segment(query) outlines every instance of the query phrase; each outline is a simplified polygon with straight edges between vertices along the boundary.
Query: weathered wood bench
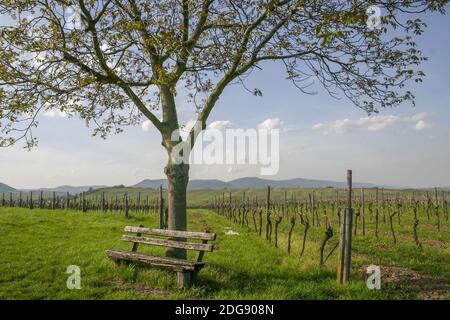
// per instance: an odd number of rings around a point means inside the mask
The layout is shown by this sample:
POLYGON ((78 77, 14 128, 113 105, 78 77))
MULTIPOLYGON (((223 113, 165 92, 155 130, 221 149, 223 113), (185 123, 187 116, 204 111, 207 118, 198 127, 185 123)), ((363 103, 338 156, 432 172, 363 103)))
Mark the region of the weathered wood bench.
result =
POLYGON ((124 262, 137 264, 150 265, 166 268, 177 272, 177 281, 178 287, 186 287, 195 282, 197 274, 206 264, 202 261, 204 252, 213 252, 214 245, 207 242, 212 241, 216 238, 216 233, 202 232, 178 231, 170 230, 145 228, 142 226, 137 227, 129 226, 125 226, 124 231, 130 233, 136 233, 137 236, 123 235, 122 240, 126 241, 133 242, 131 251, 115 250, 107 250, 106 255, 117 264, 124 262), (194 261, 168 257, 156 256, 137 252, 139 244, 151 245, 174 248, 198 251, 194 261), (142 237, 142 234, 169 238, 167 239, 142 237), (188 239, 201 240, 201 243, 187 242, 188 239))

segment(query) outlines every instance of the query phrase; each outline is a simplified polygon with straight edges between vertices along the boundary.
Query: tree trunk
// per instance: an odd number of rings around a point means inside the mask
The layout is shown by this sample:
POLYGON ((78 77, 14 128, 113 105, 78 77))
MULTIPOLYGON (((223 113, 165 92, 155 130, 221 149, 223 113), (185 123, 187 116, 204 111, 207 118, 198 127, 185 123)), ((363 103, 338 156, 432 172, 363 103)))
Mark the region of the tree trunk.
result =
MULTIPOLYGON (((187 227, 187 217, 186 202, 187 186, 189 178, 189 164, 173 164, 169 163, 166 168, 165 171, 167 177, 168 187, 167 201, 168 211, 168 230, 177 230, 186 231, 187 227)), ((174 257, 182 259, 186 259, 186 249, 168 248, 165 255, 169 257, 174 257)), ((186 239, 176 239, 181 241, 186 239)))

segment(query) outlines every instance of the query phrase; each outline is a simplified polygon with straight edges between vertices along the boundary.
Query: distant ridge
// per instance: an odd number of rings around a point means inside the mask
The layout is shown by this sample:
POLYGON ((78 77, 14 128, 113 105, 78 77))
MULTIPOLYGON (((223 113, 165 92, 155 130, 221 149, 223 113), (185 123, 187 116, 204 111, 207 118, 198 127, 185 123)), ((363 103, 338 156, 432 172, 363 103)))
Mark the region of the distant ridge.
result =
MULTIPOLYGON (((274 188, 325 188, 329 187, 336 188, 346 188, 346 182, 341 182, 322 180, 303 179, 299 178, 283 180, 273 180, 254 177, 245 177, 226 182, 215 179, 194 179, 189 181, 188 189, 192 190, 211 189, 254 189, 263 188, 270 186, 274 188)), ((167 181, 164 179, 158 179, 154 180, 146 179, 130 187, 136 188, 145 188, 152 189, 159 188, 161 184, 165 189, 167 186, 167 181)), ((352 187, 359 188, 363 187, 370 188, 378 186, 371 183, 363 183, 355 182, 352 187)))
POLYGON ((48 192, 52 192, 65 193, 69 192, 69 194, 76 194, 84 192, 91 190, 99 189, 109 187, 105 185, 81 186, 77 186, 63 185, 58 187, 50 188, 26 189, 18 190, 21 191, 33 191, 40 192, 38 191, 48 192))
POLYGON ((1 183, 0 184, 0 192, 17 192, 17 190, 5 184, 1 183))
MULTIPOLYGON (((229 183, 214 179, 194 179, 189 181, 188 185, 188 189, 192 190, 207 189, 221 189, 230 188, 229 183)), ((146 179, 136 184, 131 186, 131 187, 135 188, 139 188, 154 189, 158 188, 162 185, 165 189, 167 186, 167 179, 157 179, 153 180, 149 179, 146 179)))
MULTIPOLYGON (((269 186, 273 188, 346 188, 346 183, 334 181, 297 178, 292 179, 278 180, 264 179, 256 177, 245 177, 226 182, 216 179, 193 179, 189 181, 188 190, 211 190, 234 189, 260 189, 269 186)), ((72 195, 98 189, 109 188, 113 186, 104 185, 78 186, 64 185, 51 188, 21 189, 16 189, 0 182, 0 192, 26 192, 30 191, 37 192, 41 191, 46 192, 69 193, 72 195)), ((136 184, 129 186, 133 188, 156 189, 160 187, 167 188, 167 183, 166 179, 146 179, 136 184)), ((359 188, 363 187, 368 188, 381 187, 394 189, 398 189, 397 187, 376 185, 372 183, 367 183, 353 182, 353 188, 359 188)))

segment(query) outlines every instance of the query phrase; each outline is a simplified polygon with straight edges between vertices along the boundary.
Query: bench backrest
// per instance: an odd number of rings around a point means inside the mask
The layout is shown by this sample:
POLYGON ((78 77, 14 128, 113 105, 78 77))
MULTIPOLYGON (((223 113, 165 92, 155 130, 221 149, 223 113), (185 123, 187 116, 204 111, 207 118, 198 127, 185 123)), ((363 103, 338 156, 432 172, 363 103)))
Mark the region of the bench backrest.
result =
POLYGON ((139 244, 152 245, 175 248, 198 251, 196 258, 196 262, 201 262, 204 252, 212 252, 214 247, 213 244, 208 243, 208 241, 213 241, 216 237, 216 233, 204 232, 181 231, 171 230, 146 228, 142 226, 137 227, 131 226, 126 226, 124 229, 125 232, 136 233, 137 236, 123 235, 121 240, 126 241, 133 242, 132 251, 136 251, 139 244), (167 239, 143 237, 142 234, 169 238, 167 239), (188 239, 201 240, 201 243, 187 242, 188 239))

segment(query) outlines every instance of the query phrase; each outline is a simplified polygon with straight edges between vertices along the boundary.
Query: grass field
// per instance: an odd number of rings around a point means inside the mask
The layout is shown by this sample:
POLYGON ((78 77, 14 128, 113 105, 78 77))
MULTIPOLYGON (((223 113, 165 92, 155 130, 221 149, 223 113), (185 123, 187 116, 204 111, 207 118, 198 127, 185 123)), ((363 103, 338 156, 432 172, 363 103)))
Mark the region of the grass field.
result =
POLYGON ((395 299, 450 298, 450 253, 448 228, 438 236, 426 228, 420 235, 425 247, 419 251, 411 241, 400 241, 409 237, 407 231, 399 230, 399 243, 393 246, 386 232, 378 242, 371 238, 355 237, 351 282, 349 286, 336 285, 336 254, 332 255, 324 267, 319 268, 318 246, 323 232, 313 229, 303 258, 298 255, 301 232, 300 226, 294 230, 294 246, 291 255, 286 254, 284 235, 280 240, 280 248, 276 248, 247 227, 238 226, 212 212, 193 209, 189 211, 189 230, 202 230, 206 223, 217 235, 215 252, 205 254, 206 267, 199 274, 198 284, 192 288, 182 290, 176 288, 175 274, 154 268, 117 267, 105 257, 105 250, 113 248, 129 249, 130 243, 120 242, 123 226, 142 224, 147 227, 157 227, 156 215, 134 215, 126 220, 121 214, 92 212, 86 213, 57 210, 33 210, 13 208, 0 208, 0 299, 235 299, 395 299), (366 286, 364 265, 377 264, 382 265, 382 290, 368 290, 366 286), (70 264, 81 267, 81 290, 69 290, 66 286, 66 269, 70 264), (240 235, 225 235, 229 229, 237 231, 240 235))

